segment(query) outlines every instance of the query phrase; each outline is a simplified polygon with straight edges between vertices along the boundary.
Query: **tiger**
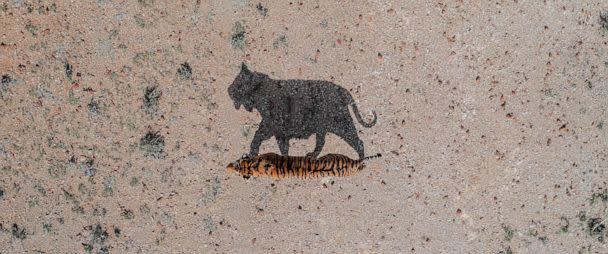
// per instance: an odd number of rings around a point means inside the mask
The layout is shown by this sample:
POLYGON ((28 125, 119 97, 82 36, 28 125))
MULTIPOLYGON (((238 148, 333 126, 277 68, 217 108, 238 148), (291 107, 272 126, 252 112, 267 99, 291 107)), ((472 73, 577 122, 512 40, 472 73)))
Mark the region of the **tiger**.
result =
POLYGON ((357 160, 353 160, 347 156, 339 154, 328 154, 316 159, 310 156, 301 157, 295 156, 285 156, 274 153, 267 153, 253 157, 245 155, 240 159, 229 164, 226 169, 229 173, 234 172, 238 173, 246 179, 250 177, 267 176, 275 180, 291 177, 303 179, 319 177, 334 176, 341 177, 354 175, 361 171, 365 166, 365 161, 371 159, 382 157, 380 153, 357 160))

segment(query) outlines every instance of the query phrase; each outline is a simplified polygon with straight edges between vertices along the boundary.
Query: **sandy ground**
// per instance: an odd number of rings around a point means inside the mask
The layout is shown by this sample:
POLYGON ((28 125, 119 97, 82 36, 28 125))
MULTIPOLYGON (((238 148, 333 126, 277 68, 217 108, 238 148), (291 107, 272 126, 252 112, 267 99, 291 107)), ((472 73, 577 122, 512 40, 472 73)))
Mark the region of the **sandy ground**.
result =
MULTIPOLYGON (((608 253, 608 22, 601 13, 608 10, 608 1, 338 1, 176 1, 143 0, 51 1, 1 0, 0 5, 0 227, 0 253, 286 253, 291 252, 440 253, 608 253), (225 172, 225 165, 247 152, 261 115, 234 108, 227 91, 243 63, 275 79, 326 79, 350 90, 366 118, 373 109, 378 115, 378 124, 368 129, 356 124, 368 154, 380 152, 385 156, 369 163, 364 172, 354 177, 272 181, 266 178, 245 179, 225 172)), ((356 152, 342 140, 330 134, 322 153, 342 153, 356 158, 356 152)), ((291 140, 291 154, 302 155, 314 148, 314 137, 307 140, 291 140)), ((262 144, 261 152, 279 152, 273 138, 262 144)))

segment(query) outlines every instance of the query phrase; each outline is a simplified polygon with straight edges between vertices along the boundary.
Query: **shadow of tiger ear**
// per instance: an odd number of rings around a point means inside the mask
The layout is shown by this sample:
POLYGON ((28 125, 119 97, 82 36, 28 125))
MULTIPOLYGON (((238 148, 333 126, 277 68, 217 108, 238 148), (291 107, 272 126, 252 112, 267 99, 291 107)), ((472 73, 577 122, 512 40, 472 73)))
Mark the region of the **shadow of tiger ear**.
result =
POLYGON ((249 72, 249 70, 245 63, 243 61, 241 64, 241 71, 248 72, 249 72))

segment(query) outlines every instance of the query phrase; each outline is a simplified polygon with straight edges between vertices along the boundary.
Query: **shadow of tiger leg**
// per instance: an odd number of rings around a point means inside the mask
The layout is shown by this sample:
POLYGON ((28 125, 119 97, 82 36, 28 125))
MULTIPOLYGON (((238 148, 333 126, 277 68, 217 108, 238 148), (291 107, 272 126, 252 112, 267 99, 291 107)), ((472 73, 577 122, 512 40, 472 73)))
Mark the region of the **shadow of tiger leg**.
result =
POLYGON ((308 157, 317 158, 321 152, 323 148, 325 143, 325 139, 326 133, 316 133, 316 138, 315 147, 314 151, 307 154, 306 157, 308 157))
POLYGON ((261 123, 259 128, 255 131, 254 137, 251 143, 249 156, 253 157, 254 156, 258 155, 260 146, 263 141, 267 140, 274 135, 272 134, 271 130, 267 127, 266 128, 267 124, 261 123))
POLYGON ((289 146, 289 140, 283 137, 276 137, 277 143, 279 147, 282 156, 288 156, 289 146))
POLYGON ((359 159, 363 159, 365 157, 364 152, 364 145, 363 141, 359 138, 356 132, 356 130, 353 131, 348 133, 341 134, 343 135, 337 134, 341 137, 356 151, 359 157, 359 159))
POLYGON ((345 141, 356 151, 360 159, 364 158, 364 146, 363 142, 359 139, 357 130, 349 114, 348 116, 343 115, 335 117, 338 119, 347 119, 341 121, 340 124, 335 124, 331 125, 332 132, 345 141))

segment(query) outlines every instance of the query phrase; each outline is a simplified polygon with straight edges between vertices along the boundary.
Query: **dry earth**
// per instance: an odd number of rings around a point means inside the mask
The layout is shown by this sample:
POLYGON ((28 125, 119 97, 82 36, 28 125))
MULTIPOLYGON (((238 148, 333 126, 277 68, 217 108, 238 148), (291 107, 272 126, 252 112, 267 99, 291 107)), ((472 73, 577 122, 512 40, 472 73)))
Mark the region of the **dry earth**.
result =
MULTIPOLYGON (((608 1, 245 1, 181 1, 137 0, 57 1, 0 0, 0 238, 0 253, 286 253, 290 252, 461 253, 608 253, 608 1), (349 89, 367 119, 372 109, 378 114, 378 124, 368 129, 356 124, 367 153, 384 153, 356 177, 307 180, 246 179, 225 172, 226 164, 247 152, 261 115, 234 108, 227 91, 242 63, 275 79, 325 79, 349 89)), ((329 135, 323 153, 357 154, 342 139, 329 135)), ((291 141, 291 154, 302 155, 314 148, 314 138, 291 141)), ((262 144, 262 152, 279 151, 273 139, 262 144)))

